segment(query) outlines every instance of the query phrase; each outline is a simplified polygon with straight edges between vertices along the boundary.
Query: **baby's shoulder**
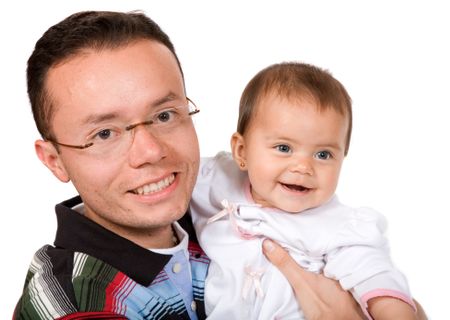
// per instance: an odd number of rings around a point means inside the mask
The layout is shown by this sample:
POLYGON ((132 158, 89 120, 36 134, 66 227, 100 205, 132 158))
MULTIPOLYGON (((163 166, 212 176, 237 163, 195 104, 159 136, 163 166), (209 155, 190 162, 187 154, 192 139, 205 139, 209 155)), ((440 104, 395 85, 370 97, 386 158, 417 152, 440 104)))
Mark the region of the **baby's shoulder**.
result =
POLYGON ((202 157, 200 160, 199 176, 206 176, 214 174, 218 172, 230 171, 234 171, 238 170, 237 166, 232 157, 231 153, 225 151, 221 151, 212 157, 202 157))
POLYGON ((353 207, 338 203, 337 203, 326 212, 329 227, 334 229, 332 240, 333 246, 352 245, 373 245, 371 244, 380 245, 385 241, 384 235, 387 229, 387 221, 385 217, 375 209, 368 207, 353 207))
POLYGON ((369 207, 357 207, 351 206, 344 204, 338 200, 337 196, 334 196, 329 202, 316 209, 320 215, 336 223, 340 221, 342 222, 337 224, 338 225, 345 224, 350 222, 357 223, 377 223, 385 221, 385 217, 381 213, 374 209, 369 207))
POLYGON ((228 152, 223 151, 218 153, 213 157, 201 158, 199 171, 197 181, 199 183, 205 182, 210 183, 229 183, 242 181, 246 176, 244 172, 239 169, 231 154, 228 152))

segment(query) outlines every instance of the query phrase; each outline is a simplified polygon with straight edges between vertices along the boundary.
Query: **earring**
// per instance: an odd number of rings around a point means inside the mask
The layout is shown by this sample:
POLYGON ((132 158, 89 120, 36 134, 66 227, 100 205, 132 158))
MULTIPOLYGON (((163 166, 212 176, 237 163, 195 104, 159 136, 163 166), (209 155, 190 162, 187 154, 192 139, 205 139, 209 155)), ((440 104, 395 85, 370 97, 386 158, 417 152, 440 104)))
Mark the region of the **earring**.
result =
POLYGON ((241 168, 244 168, 245 167, 245 163, 244 162, 240 162, 240 164, 239 164, 241 168))

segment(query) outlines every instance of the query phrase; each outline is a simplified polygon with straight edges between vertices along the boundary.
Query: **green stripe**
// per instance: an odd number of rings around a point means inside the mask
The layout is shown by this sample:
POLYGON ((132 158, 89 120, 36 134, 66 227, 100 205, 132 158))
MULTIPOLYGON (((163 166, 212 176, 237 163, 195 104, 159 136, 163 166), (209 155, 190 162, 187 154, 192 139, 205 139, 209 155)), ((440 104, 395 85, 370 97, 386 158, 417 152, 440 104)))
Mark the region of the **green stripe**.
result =
POLYGON ((77 302, 79 307, 79 311, 100 311, 104 309, 106 296, 105 291, 107 287, 115 277, 118 272, 117 269, 107 265, 98 259, 88 256, 80 273, 73 280, 73 285, 77 302))

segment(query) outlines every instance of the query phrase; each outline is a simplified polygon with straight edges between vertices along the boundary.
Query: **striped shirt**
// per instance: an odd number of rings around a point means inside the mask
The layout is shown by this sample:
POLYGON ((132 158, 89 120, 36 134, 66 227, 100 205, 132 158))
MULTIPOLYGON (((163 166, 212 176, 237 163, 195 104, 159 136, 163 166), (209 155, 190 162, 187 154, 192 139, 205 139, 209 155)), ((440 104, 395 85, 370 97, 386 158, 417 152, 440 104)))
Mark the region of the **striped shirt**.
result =
POLYGON ((168 275, 166 266, 171 259, 171 255, 156 253, 141 247, 130 241, 106 229, 73 210, 73 207, 81 203, 81 197, 75 197, 56 206, 58 228, 54 246, 47 245, 38 250, 34 256, 27 275, 23 293, 16 307, 13 319, 172 319, 190 319, 189 312, 195 311, 198 319, 205 319, 204 304, 204 283, 209 263, 209 259, 198 245, 189 214, 180 219, 179 223, 189 236, 187 247, 192 283, 192 292, 193 300, 191 305, 187 305, 184 292, 180 292, 180 287, 173 279, 173 275, 168 275))

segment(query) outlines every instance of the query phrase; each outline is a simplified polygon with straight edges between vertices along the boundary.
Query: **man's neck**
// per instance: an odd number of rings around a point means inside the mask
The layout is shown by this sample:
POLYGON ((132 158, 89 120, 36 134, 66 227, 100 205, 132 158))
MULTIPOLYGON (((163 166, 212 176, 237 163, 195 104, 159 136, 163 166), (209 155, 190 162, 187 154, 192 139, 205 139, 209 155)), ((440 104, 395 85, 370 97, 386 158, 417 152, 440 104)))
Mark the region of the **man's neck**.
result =
POLYGON ((166 226, 145 229, 119 226, 103 219, 102 219, 97 215, 93 215, 89 214, 89 210, 85 210, 84 215, 91 220, 118 235, 131 241, 144 248, 160 249, 173 248, 176 244, 176 234, 171 224, 166 226))

